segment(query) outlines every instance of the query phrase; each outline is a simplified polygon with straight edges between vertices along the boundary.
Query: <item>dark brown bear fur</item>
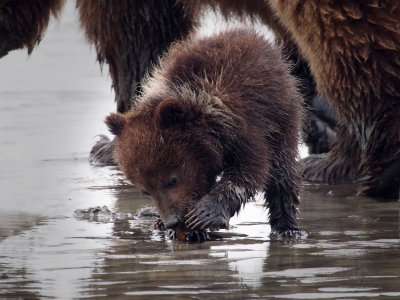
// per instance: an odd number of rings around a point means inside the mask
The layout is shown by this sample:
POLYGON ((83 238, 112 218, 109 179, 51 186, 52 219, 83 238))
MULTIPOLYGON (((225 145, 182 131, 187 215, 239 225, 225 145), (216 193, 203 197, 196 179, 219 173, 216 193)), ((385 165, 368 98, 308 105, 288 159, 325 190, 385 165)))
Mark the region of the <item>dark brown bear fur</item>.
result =
MULTIPOLYGON (((400 181, 400 150, 399 97, 400 90, 399 75, 400 39, 399 2, 394 0, 341 1, 327 1, 305 0, 286 1, 268 0, 263 7, 262 1, 251 1, 215 0, 188 2, 181 0, 178 4, 183 6, 183 10, 193 12, 195 17, 204 3, 220 7, 224 15, 228 16, 233 13, 258 17, 272 28, 284 45, 294 53, 294 58, 299 57, 307 61, 316 80, 318 91, 327 97, 339 120, 339 124, 336 136, 327 155, 310 156, 306 161, 305 178, 312 181, 318 181, 331 183, 360 182, 359 194, 390 198, 398 198, 400 181)), ((326 128, 323 139, 328 140, 334 136, 326 128)), ((307 68, 298 72, 307 75, 307 68)), ((317 120, 314 127, 320 126, 317 120)), ((312 80, 310 86, 312 92, 312 80)))
POLYGON ((294 66, 291 73, 299 79, 300 85, 300 91, 305 99, 307 120, 304 137, 304 142, 308 147, 309 153, 314 154, 324 153, 328 151, 330 143, 336 135, 336 129, 337 122, 335 114, 330 106, 326 102, 325 96, 317 93, 314 79, 311 73, 306 60, 300 55, 295 41, 285 25, 275 13, 273 7, 267 4, 265 0, 198 0, 190 2, 182 0, 186 7, 193 9, 199 14, 205 8, 209 6, 216 11, 220 11, 227 21, 233 16, 238 16, 243 19, 250 18, 253 20, 258 20, 269 27, 274 33, 276 42, 280 45, 285 56, 294 66))
MULTIPOLYGON (((102 64, 107 62, 112 80, 118 112, 125 112, 129 110, 136 96, 141 91, 141 83, 145 74, 156 61, 162 53, 166 51, 172 42, 184 38, 193 28, 196 22, 195 13, 190 6, 184 6, 179 1, 163 0, 105 0, 101 1, 95 0, 76 0, 78 10, 80 17, 81 26, 84 30, 87 38, 90 43, 95 45, 98 61, 102 64)), ((116 164, 112 154, 114 143, 104 136, 94 145, 90 155, 93 162, 108 165, 116 164)))
MULTIPOLYGON (((302 79, 301 90, 307 102, 308 106, 312 106, 312 100, 316 93, 315 85, 306 63, 298 56, 296 47, 285 27, 281 24, 271 8, 265 4, 264 0, 234 0, 181 1, 169 0, 121 0, 117 2, 110 0, 105 1, 91 0, 77 0, 77 6, 80 16, 81 24, 85 31, 89 42, 95 45, 99 62, 108 64, 113 82, 118 112, 124 112, 129 110, 136 96, 141 90, 141 82, 146 71, 169 46, 174 41, 183 38, 196 27, 204 8, 209 5, 215 9, 220 8, 226 19, 235 14, 243 17, 250 16, 254 19, 258 18, 273 29, 280 42, 284 47, 284 51, 291 60, 295 62, 295 68, 293 72, 302 79)), ((332 126, 309 110, 311 120, 306 141, 312 153, 316 152, 327 151, 327 141, 332 140, 332 134, 326 134, 332 126)), ((108 164, 114 163, 111 153, 113 145, 105 136, 91 150, 91 160, 97 163, 108 164)))
MULTIPOLYGON (((102 1, 94 0, 76 0, 80 21, 89 42, 95 45, 99 64, 108 63, 115 93, 115 99, 117 103, 117 111, 122 112, 129 110, 134 99, 141 89, 140 84, 146 71, 169 46, 174 41, 183 38, 194 29, 205 7, 210 6, 217 10, 219 7, 227 20, 234 14, 243 17, 257 18, 272 28, 283 47, 286 56, 296 63, 293 73, 302 78, 301 91, 305 97, 308 106, 312 106, 315 93, 315 85, 306 63, 297 55, 298 51, 288 32, 275 15, 270 7, 264 4, 264 0, 249 1, 245 0, 208 0, 204 1, 166 0, 106 0, 102 1)), ((25 1, 17 0, 0 0, 0 7, 4 7, 4 22, 0 24, 1 47, 0 55, 4 55, 10 50, 15 48, 26 47, 31 51, 36 42, 40 40, 47 25, 51 11, 55 16, 61 10, 64 0, 25 1)), ((327 143, 331 138, 331 134, 326 134, 331 126, 319 115, 325 111, 318 110, 318 115, 313 111, 309 111, 311 121, 306 141, 312 153, 319 153, 327 150, 327 143)), ((91 158, 93 162, 110 165, 115 163, 112 155, 113 143, 103 135, 101 139, 91 150, 91 158)))
MULTIPOLYGON (((272 28, 287 57, 294 62, 293 73, 301 78, 300 90, 305 97, 308 106, 313 107, 314 100, 316 93, 315 84, 307 65, 305 61, 299 57, 297 49, 289 33, 274 14, 272 9, 262 0, 236 0, 178 1, 164 0, 150 1, 124 0, 119 2, 118 6, 112 1, 100 3, 96 0, 77 0, 82 25, 90 42, 95 44, 100 62, 107 62, 110 67, 110 71, 115 89, 118 112, 128 111, 132 102, 140 90, 140 84, 146 71, 162 52, 166 50, 171 42, 183 38, 194 29, 205 7, 210 6, 215 9, 220 8, 225 18, 229 19, 232 15, 247 16, 260 20, 272 28)), ((334 135, 334 126, 325 121, 325 110, 308 110, 310 122, 305 141, 310 148, 311 153, 327 152, 328 144, 334 135)), ((113 144, 106 138, 102 138, 93 148, 91 155, 92 161, 109 164, 113 162, 113 157, 109 154, 113 144)))
POLYGON ((50 16, 58 17, 58 16, 64 5, 65 0, 0 0, 0 57, 5 55, 10 51, 15 49, 26 48, 28 49, 28 53, 31 53, 35 45, 39 43, 49 23, 50 16))
MULTIPOLYGON (((312 156, 306 159, 305 179, 330 183, 351 182, 361 182, 359 193, 378 197, 399 198, 400 170, 399 77, 400 37, 399 0, 336 1, 298 0, 289 1, 271 0, 198 0, 194 1, 178 0, 102 0, 76 0, 82 24, 90 41, 95 44, 100 62, 108 62, 113 80, 119 112, 123 112, 129 109, 136 93, 140 88, 139 84, 149 66, 173 41, 186 36, 192 29, 204 6, 220 7, 223 14, 228 18, 231 14, 248 15, 261 20, 273 30, 292 59, 301 61, 297 66, 296 74, 300 75, 306 88, 302 90, 312 107, 314 102, 314 84, 309 73, 308 63, 317 82, 319 92, 326 96, 334 108, 339 121, 336 138, 331 145, 331 151, 326 155, 312 156)), ((50 13, 57 14, 62 5, 63 0, 0 0, 0 57, 12 49, 26 47, 31 50, 40 38, 47 24, 50 13)), ((313 109, 319 117, 312 116, 311 129, 316 132, 308 136, 314 152, 327 151, 326 143, 335 135, 335 123, 330 114, 321 109, 322 116, 313 109)), ((111 151, 114 145, 105 139, 94 147, 93 157, 108 164, 113 162, 111 151)))
POLYGON ((125 114, 112 114, 105 120, 112 133, 116 135, 115 156, 124 174, 138 187, 150 194, 167 227, 173 228, 184 222, 190 230, 209 228, 226 228, 231 217, 258 191, 265 191, 266 205, 269 209, 272 234, 291 235, 299 232, 295 207, 299 202, 300 177, 297 159, 297 148, 302 112, 302 100, 297 91, 294 80, 289 74, 289 68, 283 61, 279 50, 254 32, 245 30, 235 30, 205 38, 194 38, 175 44, 146 81, 143 88, 143 93, 129 112, 125 114))
POLYGON ((361 182, 359 193, 368 195, 395 198, 399 198, 400 171, 400 2, 395 0, 335 1, 296 0, 290 1, 269 0, 270 4, 291 33, 303 55, 307 60, 316 79, 318 90, 326 95, 337 112, 340 124, 338 134, 332 145, 331 151, 325 156, 311 156, 306 160, 305 179, 334 183, 350 181, 361 182))
POLYGON ((108 65, 115 92, 118 112, 124 112, 130 109, 131 105, 130 101, 140 90, 140 84, 146 71, 169 46, 172 42, 186 36, 194 27, 194 13, 188 5, 185 9, 179 1, 159 0, 106 0, 102 1, 94 0, 76 0, 77 7, 80 17, 81 25, 89 42, 95 45, 98 60, 102 65, 105 61, 108 65))

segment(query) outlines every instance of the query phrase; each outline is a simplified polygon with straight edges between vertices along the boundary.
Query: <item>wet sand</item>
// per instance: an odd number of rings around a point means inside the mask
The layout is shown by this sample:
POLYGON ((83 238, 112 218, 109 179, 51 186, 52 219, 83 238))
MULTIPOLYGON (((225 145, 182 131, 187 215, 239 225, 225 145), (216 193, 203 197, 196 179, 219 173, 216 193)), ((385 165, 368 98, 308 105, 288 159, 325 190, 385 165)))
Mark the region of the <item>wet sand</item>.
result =
POLYGON ((151 202, 129 185, 117 169, 91 166, 88 161, 88 154, 97 134, 106 133, 103 117, 115 109, 106 66, 102 77, 95 61, 95 50, 88 47, 77 27, 73 5, 70 1, 60 24, 52 24, 44 40, 28 59, 25 51, 14 51, 0 61, 0 216, 0 298, 134 298, 225 299, 321 299, 400 298, 400 205, 396 202, 379 202, 375 199, 354 196, 355 186, 305 185, 300 210, 300 223, 309 234, 307 238, 290 242, 269 240, 270 225, 265 221, 267 213, 260 203, 249 203, 238 218, 233 218, 230 231, 220 231, 221 240, 190 244, 165 239, 162 233, 149 229, 155 218, 133 216, 137 211, 151 202), (74 217, 74 210, 104 205, 114 212, 112 216, 89 220, 74 217))

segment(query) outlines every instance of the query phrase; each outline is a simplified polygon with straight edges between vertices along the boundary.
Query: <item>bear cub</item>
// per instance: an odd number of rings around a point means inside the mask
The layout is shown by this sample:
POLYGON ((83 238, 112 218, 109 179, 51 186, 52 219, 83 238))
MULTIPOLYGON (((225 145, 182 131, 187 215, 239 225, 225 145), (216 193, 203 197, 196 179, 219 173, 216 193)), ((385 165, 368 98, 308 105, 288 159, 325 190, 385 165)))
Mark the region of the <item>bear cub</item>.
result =
POLYGON ((106 123, 116 138, 114 155, 125 176, 138 188, 151 197, 167 229, 180 231, 177 237, 199 233, 203 235, 206 229, 228 228, 229 220, 258 191, 264 191, 265 204, 269 209, 272 236, 291 236, 302 234, 296 217, 301 178, 298 157, 298 140, 301 127, 303 101, 297 90, 295 79, 290 75, 290 68, 282 59, 280 50, 274 47, 260 35, 249 29, 236 29, 206 37, 191 37, 174 45, 160 60, 159 64, 145 80, 142 93, 134 104, 133 108, 125 114, 113 113, 106 118, 106 123))

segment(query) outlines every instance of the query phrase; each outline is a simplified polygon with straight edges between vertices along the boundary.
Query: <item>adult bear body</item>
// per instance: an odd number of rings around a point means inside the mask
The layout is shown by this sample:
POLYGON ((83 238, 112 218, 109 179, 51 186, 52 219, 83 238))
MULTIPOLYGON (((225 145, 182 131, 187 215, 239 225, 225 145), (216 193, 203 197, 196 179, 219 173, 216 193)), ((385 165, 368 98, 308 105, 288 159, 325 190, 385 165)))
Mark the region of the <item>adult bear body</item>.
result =
POLYGON ((305 178, 312 181, 335 183, 356 181, 360 183, 359 194, 390 198, 398 198, 400 181, 400 1, 378 1, 374 0, 360 1, 324 1, 304 0, 287 1, 269 0, 270 4, 275 10, 281 22, 285 24, 295 40, 302 54, 307 60, 316 80, 318 90, 327 96, 339 116, 339 130, 327 155, 311 156, 306 160, 305 178))

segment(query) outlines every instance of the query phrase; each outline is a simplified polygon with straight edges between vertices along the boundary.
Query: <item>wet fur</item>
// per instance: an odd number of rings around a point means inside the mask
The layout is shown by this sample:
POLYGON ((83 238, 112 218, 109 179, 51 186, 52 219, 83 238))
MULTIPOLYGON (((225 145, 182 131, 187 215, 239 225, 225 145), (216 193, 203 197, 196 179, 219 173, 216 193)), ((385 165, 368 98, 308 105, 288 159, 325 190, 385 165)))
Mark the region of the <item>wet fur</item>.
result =
MULTIPOLYGON (((118 112, 124 112, 130 109, 142 87, 141 82, 146 71, 168 47, 173 41, 182 39, 194 30, 205 7, 219 8, 227 20, 233 15, 244 17, 249 16, 254 19, 259 19, 273 30, 284 54, 295 64, 292 73, 301 78, 300 89, 306 100, 307 106, 312 107, 312 101, 316 94, 315 84, 307 64, 298 53, 297 48, 290 34, 269 6, 262 0, 247 1, 243 0, 232 1, 228 0, 186 1, 171 1, 167 0, 149 1, 125 0, 119 2, 120 8, 116 7, 111 0, 100 3, 95 0, 77 0, 77 4, 80 15, 80 19, 89 41, 95 45, 100 63, 106 62, 109 66, 115 92, 118 112), (98 21, 103 25, 98 27, 98 21)), ((309 114, 310 123, 305 141, 310 148, 312 153, 326 152, 336 129, 310 109, 309 114)), ((92 161, 102 164, 111 164, 109 151, 113 146, 104 143, 102 138, 93 148, 91 152, 92 161)))
POLYGON ((185 221, 190 229, 227 227, 230 218, 258 191, 265 191, 266 205, 270 212, 270 222, 274 234, 291 235, 299 230, 296 215, 296 207, 300 190, 300 177, 297 156, 297 146, 302 114, 302 99, 297 90, 295 81, 289 74, 289 68, 283 61, 279 50, 252 31, 236 30, 205 38, 193 38, 174 45, 144 84, 143 93, 131 111, 124 115, 113 114, 106 119, 111 132, 117 133, 115 156, 122 170, 133 183, 147 190, 150 185, 160 187, 169 170, 174 169, 176 164, 191 165, 191 169, 183 176, 188 183, 176 189, 150 192, 164 221, 176 218, 181 222, 185 221), (221 174, 222 178, 217 182, 216 177, 221 174))
MULTIPOLYGON (((228 1, 221 0, 189 1, 154 0, 150 1, 136 0, 122 0, 117 2, 110 0, 103 1, 91 0, 76 0, 82 29, 86 32, 87 41, 95 46, 99 63, 108 65, 114 87, 117 106, 117 111, 122 112, 129 110, 136 96, 141 90, 141 84, 144 75, 149 68, 168 47, 172 42, 183 38, 193 31, 205 7, 211 6, 215 10, 220 9, 227 21, 232 15, 238 15, 243 18, 250 16, 254 20, 259 19, 264 23, 271 27, 283 48, 284 54, 296 63, 293 72, 302 79, 301 91, 305 97, 307 103, 311 103, 312 98, 315 94, 315 85, 306 63, 299 57, 297 49, 285 27, 281 24, 271 8, 262 0, 248 1, 244 0, 228 1)), ((35 44, 40 41, 48 22, 50 10, 55 16, 59 13, 62 7, 63 0, 31 1, 3 0, 0 5, 5 7, 4 11, 9 13, 3 28, 11 27, 16 29, 2 34, 3 40, 0 55, 4 55, 10 50, 25 47, 31 52, 35 44)), ((330 135, 326 139, 319 136, 325 132, 326 122, 310 111, 312 121, 318 125, 311 124, 306 143, 312 147, 312 152, 326 151, 330 135)), ((91 161, 95 163, 108 165, 115 164, 110 151, 113 147, 112 142, 101 137, 90 153, 91 161)))
MULTIPOLYGON (((262 0, 247 1, 243 0, 168 1, 120 0, 116 6, 115 1, 77 0, 81 23, 90 42, 95 45, 100 63, 108 62, 115 90, 118 111, 123 112, 129 110, 137 93, 141 90, 140 83, 152 62, 167 49, 171 42, 185 37, 195 26, 205 4, 220 9, 227 18, 233 14, 258 18, 275 32, 286 53, 297 63, 295 73, 303 78, 302 91, 311 107, 315 88, 308 64, 317 82, 317 90, 327 97, 339 120, 336 137, 329 148, 326 144, 335 136, 336 124, 332 126, 316 113, 311 111, 311 133, 307 139, 313 147, 311 152, 322 152, 332 148, 326 155, 311 156, 306 159, 305 179, 330 183, 349 182, 361 182, 359 190, 361 194, 390 198, 398 198, 400 181, 400 157, 399 58, 399 2, 395 0, 337 1, 296 0, 292 1, 262 0)), ((57 15, 62 8, 63 0, 0 0, 0 57, 17 48, 26 47, 30 52, 41 39, 51 14, 57 15)), ((103 140, 93 148, 92 159, 110 164, 112 144, 103 140)))
POLYGON ((88 41, 95 46, 100 65, 107 62, 113 83, 117 105, 117 111, 124 112, 131 108, 131 100, 141 89, 140 84, 144 75, 149 68, 168 47, 173 41, 178 40, 187 35, 192 29, 194 25, 194 19, 192 10, 175 1, 159 0, 118 0, 118 6, 114 0, 99 1, 95 0, 76 0, 77 8, 79 13, 81 25, 85 32, 88 41))
POLYGON ((395 176, 393 170, 400 158, 400 23, 400 3, 396 1, 380 1, 374 0, 360 1, 284 1, 270 0, 269 2, 295 39, 303 55, 307 60, 316 80, 318 90, 327 96, 340 118, 338 135, 333 142, 331 151, 325 156, 307 158, 308 165, 305 171, 305 179, 334 183, 346 181, 355 181, 360 183, 359 193, 378 197, 399 198, 400 168, 395 176), (393 173, 393 177, 389 179, 386 172, 393 173))

